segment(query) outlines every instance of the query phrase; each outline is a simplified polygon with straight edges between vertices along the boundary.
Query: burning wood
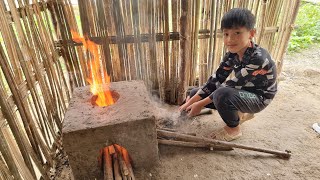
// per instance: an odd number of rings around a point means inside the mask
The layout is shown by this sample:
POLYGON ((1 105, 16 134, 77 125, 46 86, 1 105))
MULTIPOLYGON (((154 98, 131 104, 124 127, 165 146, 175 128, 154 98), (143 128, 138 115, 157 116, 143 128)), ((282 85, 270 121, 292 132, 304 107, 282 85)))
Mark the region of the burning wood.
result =
POLYGON ((135 177, 132 168, 129 155, 126 149, 116 144, 115 144, 104 148, 102 157, 103 161, 102 163, 103 167, 103 172, 104 180, 135 180, 135 177))
POLYGON ((111 156, 109 150, 109 148, 104 148, 103 151, 104 149, 103 154, 104 152, 103 158, 104 156, 103 161, 104 165, 103 167, 104 175, 104 179, 111 180, 113 180, 112 161, 111 156))

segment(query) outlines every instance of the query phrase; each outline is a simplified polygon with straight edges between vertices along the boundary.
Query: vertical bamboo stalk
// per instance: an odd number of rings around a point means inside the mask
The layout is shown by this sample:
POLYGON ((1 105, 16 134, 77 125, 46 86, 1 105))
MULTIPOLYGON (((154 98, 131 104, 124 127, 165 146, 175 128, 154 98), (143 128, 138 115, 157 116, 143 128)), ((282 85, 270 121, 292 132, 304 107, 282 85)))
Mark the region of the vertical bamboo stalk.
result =
POLYGON ((149 3, 148 10, 148 22, 149 28, 148 26, 149 38, 148 36, 149 44, 150 61, 151 63, 150 68, 151 74, 151 78, 152 83, 151 87, 155 90, 159 88, 158 83, 158 75, 157 71, 158 71, 157 57, 156 40, 155 27, 156 25, 155 20, 155 15, 154 4, 155 4, 153 0, 148 0, 148 5, 149 3))
MULTIPOLYGON (((171 52, 170 71, 170 86, 169 84, 170 90, 170 101, 168 101, 172 104, 176 104, 177 102, 177 96, 176 98, 177 90, 177 77, 178 79, 177 72, 177 66, 179 51, 179 42, 177 41, 172 41, 171 43, 172 49, 171 47, 171 52)), ((173 0, 172 3, 172 10, 171 8, 172 15, 172 19, 171 24, 172 22, 172 31, 174 32, 178 32, 179 30, 178 24, 179 10, 180 7, 179 6, 180 1, 178 0, 173 0)))
POLYGON ((197 0, 193 3, 195 3, 195 10, 194 27, 192 43, 192 65, 190 75, 190 84, 191 82, 194 86, 195 84, 197 69, 199 69, 199 66, 197 66, 198 62, 198 55, 199 50, 198 43, 199 27, 200 23, 200 0, 197 0))
POLYGON ((287 26, 287 31, 284 37, 283 36, 282 44, 280 52, 281 52, 277 59, 281 60, 280 61, 277 68, 278 72, 278 76, 281 72, 283 64, 283 60, 284 52, 288 45, 291 33, 292 32, 294 23, 297 16, 300 3, 300 0, 297 0, 294 2, 293 11, 291 15, 292 18, 291 19, 288 23, 287 26))
POLYGON ((113 0, 112 2, 114 22, 115 22, 115 27, 117 28, 116 33, 119 38, 117 38, 117 42, 119 57, 120 72, 121 72, 119 81, 120 80, 126 80, 127 74, 124 63, 127 60, 126 55, 126 46, 120 41, 125 35, 126 34, 124 30, 123 19, 121 11, 121 8, 118 0, 113 0))
POLYGON ((210 30, 209 47, 209 51, 207 60, 208 66, 206 67, 208 67, 207 71, 209 75, 212 74, 212 66, 214 58, 214 48, 215 36, 217 32, 213 29, 216 27, 216 21, 218 21, 214 18, 216 18, 215 11, 216 8, 215 7, 216 2, 215 0, 211 0, 211 8, 210 13, 211 11, 210 18, 210 30))
POLYGON ((141 38, 140 29, 140 23, 139 8, 138 3, 135 1, 131 0, 132 6, 133 17, 134 31, 134 37, 136 45, 136 49, 138 56, 138 61, 139 67, 138 67, 140 71, 139 73, 140 75, 139 77, 144 80, 145 79, 146 79, 145 75, 146 67, 144 59, 144 54, 142 50, 141 38))
POLYGON ((188 81, 190 74, 189 75, 190 61, 189 62, 190 54, 190 27, 188 23, 189 21, 190 23, 190 11, 191 13, 190 2, 187 0, 182 0, 181 3, 181 7, 180 28, 180 35, 181 33, 180 47, 181 51, 180 52, 179 73, 179 80, 178 93, 179 91, 178 98, 178 104, 182 103, 185 97, 186 90, 188 81))
POLYGON ((265 22, 266 12, 267 0, 263 0, 262 4, 262 8, 260 18, 260 25, 257 41, 257 42, 259 45, 261 41, 264 33, 265 22))
POLYGON ((212 65, 209 72, 210 76, 214 72, 216 67, 220 60, 219 57, 219 50, 216 48, 221 46, 217 46, 218 42, 218 32, 219 20, 221 16, 221 8, 222 2, 221 4, 220 0, 216 0, 217 4, 215 8, 215 12, 216 12, 215 16, 214 35, 213 48, 213 52, 212 65))
POLYGON ((169 65, 170 58, 169 57, 169 15, 168 0, 162 0, 163 2, 164 20, 164 24, 163 28, 164 34, 163 38, 164 44, 164 71, 165 79, 164 77, 165 95, 165 100, 168 100, 170 96, 169 96, 170 94, 168 93, 169 81, 170 76, 169 65))
MULTIPOLYGON (((274 57, 277 62, 276 61, 277 66, 280 60, 278 58, 280 53, 282 42, 283 44, 283 38, 285 35, 286 30, 287 26, 287 20, 289 16, 289 13, 283 13, 282 16, 282 21, 279 26, 279 29, 277 41, 276 48, 274 52, 274 57)), ((284 1, 282 4, 283 8, 286 9, 291 6, 291 3, 288 1, 284 1)))

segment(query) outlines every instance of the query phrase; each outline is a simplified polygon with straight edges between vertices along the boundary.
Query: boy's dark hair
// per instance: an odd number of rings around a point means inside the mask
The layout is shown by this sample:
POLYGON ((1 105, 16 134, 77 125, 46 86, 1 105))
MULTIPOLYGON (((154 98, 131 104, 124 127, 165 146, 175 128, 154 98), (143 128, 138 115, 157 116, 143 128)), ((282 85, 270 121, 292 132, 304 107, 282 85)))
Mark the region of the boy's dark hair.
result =
POLYGON ((248 9, 240 8, 236 8, 232 9, 225 14, 224 15, 221 22, 221 30, 226 29, 236 28, 241 27, 245 27, 250 30, 254 28, 256 20, 254 15, 248 9))

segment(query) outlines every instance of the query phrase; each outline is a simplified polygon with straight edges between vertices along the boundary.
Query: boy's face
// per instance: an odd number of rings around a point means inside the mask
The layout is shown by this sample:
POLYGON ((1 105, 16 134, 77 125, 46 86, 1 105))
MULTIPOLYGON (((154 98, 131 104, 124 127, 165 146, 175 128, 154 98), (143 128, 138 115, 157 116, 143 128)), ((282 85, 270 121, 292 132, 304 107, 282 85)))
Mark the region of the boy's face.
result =
POLYGON ((245 27, 236 27, 238 28, 224 29, 223 30, 223 37, 225 46, 226 46, 231 53, 236 53, 240 56, 242 56, 246 49, 250 46, 250 42, 252 38, 253 38, 255 34, 255 29, 249 30, 245 27))

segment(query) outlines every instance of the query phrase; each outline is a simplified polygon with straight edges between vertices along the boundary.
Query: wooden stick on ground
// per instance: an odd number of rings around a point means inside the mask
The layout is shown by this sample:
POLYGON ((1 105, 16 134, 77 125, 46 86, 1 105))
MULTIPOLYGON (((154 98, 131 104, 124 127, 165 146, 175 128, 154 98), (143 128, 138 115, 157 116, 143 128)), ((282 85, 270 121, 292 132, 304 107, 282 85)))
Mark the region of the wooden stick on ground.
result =
POLYGON ((291 155, 289 151, 284 152, 280 151, 267 149, 250 146, 243 145, 239 144, 222 141, 217 140, 213 139, 206 138, 193 136, 171 132, 161 130, 157 130, 157 135, 161 137, 175 138, 177 139, 194 142, 204 142, 209 143, 213 145, 226 147, 243 149, 255 151, 267 153, 276 155, 277 156, 284 158, 290 158, 291 155))
MULTIPOLYGON (((168 128, 161 127, 163 128, 158 128, 156 129, 167 131, 173 132, 177 132, 180 130, 168 128)), ((178 132, 180 133, 188 135, 196 136, 196 133, 184 132, 178 132)))
POLYGON ((187 147, 202 148, 207 148, 211 150, 229 151, 233 150, 233 148, 221 146, 211 145, 210 143, 198 142, 192 142, 178 141, 172 140, 158 139, 158 144, 170 145, 177 146, 187 147))

